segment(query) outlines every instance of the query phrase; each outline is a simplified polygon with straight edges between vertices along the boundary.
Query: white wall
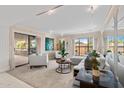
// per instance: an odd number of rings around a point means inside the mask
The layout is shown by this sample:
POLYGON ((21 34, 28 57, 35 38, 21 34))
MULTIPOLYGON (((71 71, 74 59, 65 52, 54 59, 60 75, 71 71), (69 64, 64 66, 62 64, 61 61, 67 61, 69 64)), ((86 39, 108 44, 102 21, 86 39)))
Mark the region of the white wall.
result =
POLYGON ((6 71, 9 70, 9 28, 7 27, 0 27, 0 72, 6 71))

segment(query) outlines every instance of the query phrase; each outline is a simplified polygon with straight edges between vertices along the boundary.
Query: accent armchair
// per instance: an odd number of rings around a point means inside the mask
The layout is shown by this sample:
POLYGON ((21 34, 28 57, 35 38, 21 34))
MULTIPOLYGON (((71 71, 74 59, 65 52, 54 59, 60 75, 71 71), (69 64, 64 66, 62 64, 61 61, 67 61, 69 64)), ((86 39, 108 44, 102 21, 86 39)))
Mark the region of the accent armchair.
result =
POLYGON ((48 54, 45 53, 41 55, 32 54, 34 55, 29 55, 29 63, 31 69, 33 66, 46 66, 47 68, 48 62, 48 54))

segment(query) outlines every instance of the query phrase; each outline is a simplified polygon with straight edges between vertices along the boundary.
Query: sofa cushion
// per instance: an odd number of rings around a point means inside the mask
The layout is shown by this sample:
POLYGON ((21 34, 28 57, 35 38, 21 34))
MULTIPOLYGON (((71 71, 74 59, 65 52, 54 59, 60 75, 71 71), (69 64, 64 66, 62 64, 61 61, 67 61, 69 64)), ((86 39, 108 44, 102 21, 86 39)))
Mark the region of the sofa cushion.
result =
POLYGON ((113 59, 114 57, 113 53, 109 52, 107 54, 108 57, 113 59))
POLYGON ((84 62, 86 58, 85 56, 80 62, 78 65, 74 66, 74 69, 77 70, 78 70, 84 67, 84 62))
POLYGON ((99 55, 101 56, 97 58, 97 61, 101 62, 100 63, 100 69, 102 69, 106 66, 105 61, 105 57, 103 55, 99 55))
POLYGON ((78 65, 74 66, 74 69, 77 70, 78 70, 84 67, 84 60, 82 60, 78 65))
POLYGON ((120 55, 119 58, 119 62, 124 65, 124 56, 122 55, 120 55))
POLYGON ((83 58, 84 57, 73 57, 69 59, 71 60, 73 65, 78 65, 81 61, 83 58))
POLYGON ((107 61, 106 63, 105 61, 105 65, 104 70, 110 70, 110 66, 107 61))

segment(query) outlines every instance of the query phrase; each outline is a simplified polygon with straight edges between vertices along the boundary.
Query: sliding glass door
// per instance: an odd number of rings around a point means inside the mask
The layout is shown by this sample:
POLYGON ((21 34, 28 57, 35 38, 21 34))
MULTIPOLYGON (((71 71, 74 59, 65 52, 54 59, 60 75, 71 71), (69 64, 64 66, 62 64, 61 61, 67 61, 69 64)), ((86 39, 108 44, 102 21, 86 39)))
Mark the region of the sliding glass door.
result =
MULTIPOLYGON (((114 37, 112 36, 108 36, 107 35, 106 40, 105 42, 107 47, 106 50, 112 50, 110 51, 114 52, 114 37)), ((123 53, 124 53, 124 36, 118 36, 118 52, 123 53)))
POLYGON ((77 39, 74 41, 75 47, 75 54, 76 56, 80 55, 80 41, 81 40, 77 39))
POLYGON ((37 45, 36 36, 34 36, 28 35, 28 55, 29 55, 37 52, 36 48, 37 50, 37 45))
POLYGON ((75 55, 78 56, 82 56, 86 54, 91 50, 93 49, 93 39, 91 38, 78 38, 80 39, 76 39, 74 40, 75 44, 74 42, 75 46, 75 55))

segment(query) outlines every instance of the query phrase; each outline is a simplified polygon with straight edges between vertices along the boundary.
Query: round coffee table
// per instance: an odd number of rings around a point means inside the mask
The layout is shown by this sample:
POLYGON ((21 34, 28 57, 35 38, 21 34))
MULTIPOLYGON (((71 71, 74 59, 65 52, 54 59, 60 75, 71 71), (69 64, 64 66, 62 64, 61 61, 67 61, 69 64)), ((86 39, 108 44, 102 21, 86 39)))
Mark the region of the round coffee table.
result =
POLYGON ((71 63, 73 63, 69 60, 62 60, 60 59, 56 61, 59 65, 57 69, 56 67, 56 72, 59 73, 63 74, 67 74, 71 72, 71 63))

